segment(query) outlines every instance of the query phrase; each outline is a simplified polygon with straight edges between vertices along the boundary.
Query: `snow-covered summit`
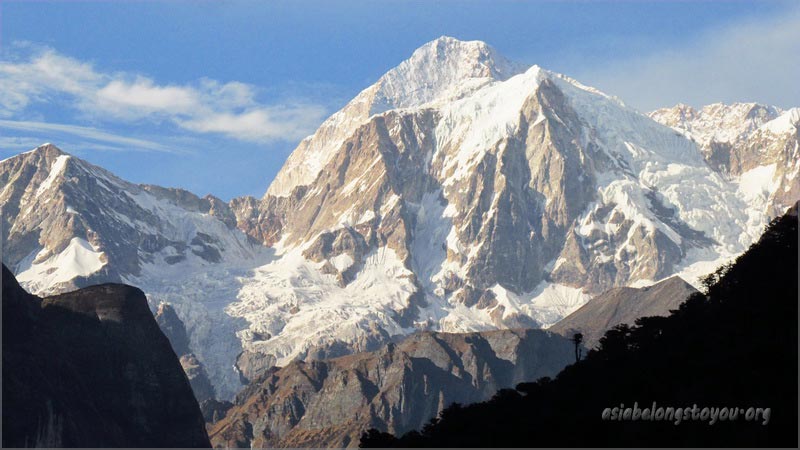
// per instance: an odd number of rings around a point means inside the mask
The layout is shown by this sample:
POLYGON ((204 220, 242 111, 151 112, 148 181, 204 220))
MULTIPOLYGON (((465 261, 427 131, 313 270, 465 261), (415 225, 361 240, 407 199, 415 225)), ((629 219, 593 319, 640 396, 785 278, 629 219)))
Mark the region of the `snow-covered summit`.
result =
POLYGON ((463 41, 450 37, 443 36, 422 46, 413 53, 411 57, 382 76, 376 84, 376 91, 369 114, 375 114, 392 109, 421 106, 439 99, 455 99, 491 81, 503 81, 526 70, 526 67, 507 59, 483 41, 463 41))
MULTIPOLYGON (((468 120, 476 129, 470 132, 474 140, 496 139, 492 131, 503 130, 519 122, 517 113, 524 102, 533 96, 541 83, 545 79, 563 88, 573 102, 582 103, 576 108, 586 115, 587 120, 617 135, 619 130, 610 130, 616 126, 630 129, 640 126, 651 128, 650 136, 660 134, 669 135, 652 128, 655 124, 617 99, 567 76, 535 66, 529 66, 509 60, 483 41, 461 41, 451 37, 443 36, 420 47, 406 60, 390 70, 372 85, 360 92, 352 101, 325 121, 315 133, 302 141, 288 159, 271 184, 265 196, 287 197, 296 187, 310 185, 335 155, 345 140, 374 116, 392 111, 432 109, 450 118, 454 115, 468 120)), ((457 125, 465 126, 466 122, 456 118, 457 125)), ((690 152, 679 151, 690 158, 690 152)))
POLYGON ((800 108, 795 107, 785 111, 772 120, 760 126, 760 128, 769 131, 774 134, 796 133, 800 125, 800 108))
POLYGON ((416 108, 438 101, 446 102, 461 98, 495 81, 502 81, 527 70, 526 66, 510 61, 483 41, 463 41, 450 37, 443 36, 420 47, 407 59, 381 77, 378 81, 361 92, 343 108, 325 121, 315 133, 302 141, 291 155, 268 189, 267 194, 287 197, 296 186, 307 185, 313 181, 341 144, 343 140, 373 115, 400 108, 416 108))

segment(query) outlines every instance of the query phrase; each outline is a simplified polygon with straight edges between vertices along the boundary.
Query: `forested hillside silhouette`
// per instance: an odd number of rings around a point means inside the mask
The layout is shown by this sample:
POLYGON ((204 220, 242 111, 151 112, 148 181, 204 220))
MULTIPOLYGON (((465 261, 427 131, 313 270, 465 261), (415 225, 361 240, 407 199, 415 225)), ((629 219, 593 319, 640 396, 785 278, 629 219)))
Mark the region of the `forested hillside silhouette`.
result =
POLYGON ((759 241, 733 263, 706 277, 704 293, 695 293, 668 317, 651 317, 638 320, 635 326, 618 326, 605 334, 598 349, 589 352, 583 360, 566 368, 553 380, 547 378, 501 391, 490 401, 468 406, 452 405, 419 432, 411 432, 399 438, 372 429, 362 436, 361 447, 553 447, 652 446, 798 447, 798 221, 796 204, 789 213, 772 221, 759 241), (621 405, 648 408, 655 402, 664 407, 758 407, 771 409, 770 422, 737 420, 710 424, 706 421, 684 421, 677 425, 670 421, 605 421, 600 417, 605 409, 621 405))

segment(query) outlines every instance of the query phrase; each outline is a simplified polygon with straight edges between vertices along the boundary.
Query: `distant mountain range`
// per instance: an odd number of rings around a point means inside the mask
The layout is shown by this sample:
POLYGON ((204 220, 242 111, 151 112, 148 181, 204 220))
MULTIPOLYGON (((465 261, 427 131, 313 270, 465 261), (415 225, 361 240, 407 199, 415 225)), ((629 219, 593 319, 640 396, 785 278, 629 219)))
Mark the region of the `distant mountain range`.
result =
POLYGON ((147 294, 152 312, 167 302, 185 328, 190 366, 207 374, 216 397, 231 400, 251 373, 262 373, 272 367, 375 350, 419 331, 466 332, 551 326, 597 296, 617 287, 641 288, 677 275, 695 286, 699 277, 741 253, 759 236, 767 222, 799 197, 798 111, 753 104, 713 105, 697 110, 683 105, 643 115, 612 97, 560 74, 511 62, 484 43, 443 37, 427 44, 358 95, 298 146, 262 198, 242 197, 225 202, 213 196, 199 197, 184 190, 133 184, 50 145, 0 161, 3 260, 27 290, 44 295, 108 281, 137 285, 147 294))

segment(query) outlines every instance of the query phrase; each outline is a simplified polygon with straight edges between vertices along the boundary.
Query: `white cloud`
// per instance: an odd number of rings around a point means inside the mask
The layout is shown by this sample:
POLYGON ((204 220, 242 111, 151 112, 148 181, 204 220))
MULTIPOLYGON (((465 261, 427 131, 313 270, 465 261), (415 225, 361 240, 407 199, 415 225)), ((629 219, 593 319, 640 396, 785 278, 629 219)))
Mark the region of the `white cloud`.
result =
POLYGON ((119 80, 111 81, 96 92, 95 105, 102 111, 112 113, 120 117, 145 117, 151 114, 159 113, 169 115, 186 115, 203 108, 201 94, 193 89, 179 86, 156 86, 152 80, 139 77, 133 82, 127 82, 119 80))
POLYGON ((246 141, 294 140, 312 133, 325 117, 325 108, 304 102, 268 105, 256 101, 257 91, 255 87, 237 81, 224 83, 204 78, 188 85, 161 85, 148 77, 123 73, 102 73, 89 64, 60 54, 49 48, 31 53, 24 58, 0 61, 0 117, 15 118, 38 104, 70 106, 97 121, 119 120, 128 121, 150 120, 156 122, 166 121, 195 132, 220 134, 246 141))
MULTIPOLYGON (((146 140, 121 136, 96 129, 96 128, 72 125, 29 121, 0 120, 0 128, 30 132, 63 133, 100 142, 121 145, 127 150, 136 151, 153 151, 171 153, 187 153, 159 143, 146 140)), ((42 141, 32 141, 33 138, 27 138, 26 145, 33 148, 45 142, 42 141)), ((0 145, 9 145, 15 143, 14 138, 6 138, 0 141, 0 145)), ((100 148, 97 144, 93 144, 95 148, 100 148)), ((107 146, 103 148, 113 149, 107 146)))
POLYGON ((35 56, 26 61, 13 62, 9 61, 0 61, 0 80, 4 88, 0 91, 0 111, 4 116, 8 116, 27 107, 32 102, 47 102, 55 94, 64 93, 79 97, 91 95, 91 87, 102 82, 102 76, 94 71, 89 65, 67 57, 62 56, 49 49, 40 52, 35 56))
POLYGON ((291 107, 285 106, 253 109, 241 114, 218 113, 182 122, 181 125, 189 129, 200 132, 215 132, 232 133, 247 139, 257 141, 263 133, 269 135, 279 133, 289 139, 300 139, 308 135, 308 130, 316 128, 319 124, 319 118, 323 117, 325 113, 324 108, 314 105, 295 105, 291 107))
POLYGON ((616 61, 601 69, 580 74, 580 78, 642 110, 650 110, 682 102, 696 106, 717 102, 753 101, 785 107, 800 106, 800 89, 797 84, 800 79, 800 9, 796 8, 779 17, 753 19, 708 31, 694 44, 621 62, 616 61))

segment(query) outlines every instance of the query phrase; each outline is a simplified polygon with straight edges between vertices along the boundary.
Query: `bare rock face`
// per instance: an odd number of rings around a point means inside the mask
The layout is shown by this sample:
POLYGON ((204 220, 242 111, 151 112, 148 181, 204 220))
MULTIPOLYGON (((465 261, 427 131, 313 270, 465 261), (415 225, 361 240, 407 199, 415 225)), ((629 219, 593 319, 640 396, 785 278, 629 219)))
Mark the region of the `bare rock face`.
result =
POLYGON ((180 357, 180 363, 189 380, 193 391, 198 402, 202 402, 206 400, 215 398, 215 391, 202 364, 193 353, 185 354, 180 357))
POLYGON ((570 337, 576 333, 582 333, 585 347, 594 348, 606 331, 620 324, 627 324, 632 326, 638 318, 653 316, 667 316, 697 290, 679 277, 672 277, 650 286, 641 288, 621 287, 612 289, 592 299, 580 308, 552 326, 547 330, 570 337))
POLYGON ((221 401, 214 399, 209 399, 200 403, 201 410, 203 413, 204 418, 207 424, 213 424, 223 419, 229 409, 233 407, 233 403, 226 401, 221 401))
POLYGON ((369 246, 363 235, 350 227, 338 229, 334 232, 326 232, 319 234, 315 241, 303 251, 303 256, 312 261, 323 263, 322 269, 324 273, 336 275, 341 285, 345 285, 354 278, 363 265, 369 246))
POLYGON ((189 348, 189 339, 183 323, 179 318, 173 307, 167 303, 163 303, 159 306, 155 317, 156 321, 163 332, 169 340, 175 353, 179 358, 181 365, 185 372, 189 380, 196 399, 201 403, 207 400, 215 398, 215 394, 214 389, 202 364, 189 348))
POLYGON ((162 334, 149 309, 144 294, 138 289, 125 285, 105 284, 43 299, 28 294, 18 285, 11 272, 3 265, 3 447, 41 446, 49 447, 208 447, 209 443, 198 404, 193 395, 188 381, 166 337, 162 334))
POLYGON ((573 360, 573 346, 566 338, 539 330, 507 330, 469 334, 418 333, 397 344, 389 344, 377 351, 324 360, 294 362, 283 368, 273 368, 264 372, 240 393, 225 417, 209 427, 215 447, 356 447, 362 432, 370 427, 400 433, 419 428, 454 401, 464 404, 487 399, 499 389, 544 376, 552 376, 573 360))

